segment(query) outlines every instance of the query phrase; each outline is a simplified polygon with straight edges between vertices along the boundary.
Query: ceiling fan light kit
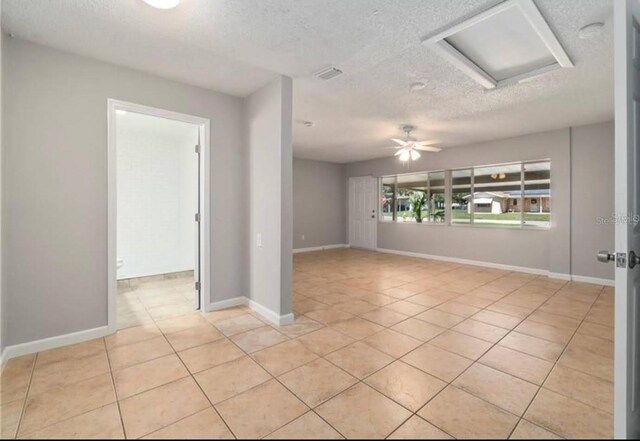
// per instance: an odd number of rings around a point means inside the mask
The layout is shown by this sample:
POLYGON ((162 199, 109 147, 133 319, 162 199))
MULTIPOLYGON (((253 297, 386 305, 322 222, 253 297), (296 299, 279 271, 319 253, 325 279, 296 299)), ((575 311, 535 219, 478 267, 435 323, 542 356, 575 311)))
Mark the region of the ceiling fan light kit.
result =
POLYGON ((406 125, 402 127, 405 134, 405 140, 394 138, 390 139, 399 145, 393 147, 399 150, 393 156, 398 156, 401 161, 405 162, 410 160, 414 161, 419 159, 421 155, 419 151, 434 152, 438 152, 442 150, 437 147, 429 146, 434 141, 417 141, 411 137, 411 133, 414 129, 414 127, 410 125, 406 125))

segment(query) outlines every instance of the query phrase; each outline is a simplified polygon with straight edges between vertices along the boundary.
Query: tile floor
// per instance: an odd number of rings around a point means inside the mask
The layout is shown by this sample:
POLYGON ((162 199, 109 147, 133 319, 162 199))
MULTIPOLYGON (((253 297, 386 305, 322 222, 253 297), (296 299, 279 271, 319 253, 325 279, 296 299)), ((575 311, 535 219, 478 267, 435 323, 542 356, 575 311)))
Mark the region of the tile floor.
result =
POLYGON ((186 314, 193 313, 195 308, 195 302, 194 277, 188 276, 141 282, 128 286, 118 286, 117 315, 118 328, 120 329, 152 323, 156 320, 160 320, 186 314))
POLYGON ((245 307, 159 320, 122 330, 106 338, 10 360, 3 371, 1 395, 2 437, 47 438, 140 438, 470 438, 607 438, 612 436, 613 296, 612 289, 497 270, 352 250, 335 250, 295 256, 294 305, 296 324, 275 328, 245 307))

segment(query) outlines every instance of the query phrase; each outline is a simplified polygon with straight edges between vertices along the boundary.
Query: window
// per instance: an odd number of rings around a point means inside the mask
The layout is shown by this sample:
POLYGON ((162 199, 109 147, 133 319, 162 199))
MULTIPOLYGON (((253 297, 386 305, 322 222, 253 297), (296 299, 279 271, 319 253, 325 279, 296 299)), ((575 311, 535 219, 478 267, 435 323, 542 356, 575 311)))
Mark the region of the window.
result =
POLYGON ((451 176, 451 224, 467 224, 471 222, 472 214, 470 202, 470 196, 472 192, 472 169, 464 169, 460 170, 453 170, 451 176))
POLYGON ((386 221, 393 221, 395 218, 395 200, 396 176, 390 177, 382 178, 381 183, 381 197, 380 212, 381 220, 386 221))
POLYGON ((450 225, 498 226, 508 228, 519 228, 523 226, 534 228, 550 228, 550 160, 535 161, 470 167, 451 171, 447 181, 445 171, 433 171, 382 177, 380 183, 381 195, 380 220, 407 223, 447 223, 450 214, 450 225), (450 199, 445 200, 446 195, 450 191, 450 199))
POLYGON ((385 177, 381 179, 381 210, 380 220, 385 221, 391 221, 415 223, 443 223, 445 219, 445 207, 444 203, 445 185, 444 171, 438 171, 385 177))

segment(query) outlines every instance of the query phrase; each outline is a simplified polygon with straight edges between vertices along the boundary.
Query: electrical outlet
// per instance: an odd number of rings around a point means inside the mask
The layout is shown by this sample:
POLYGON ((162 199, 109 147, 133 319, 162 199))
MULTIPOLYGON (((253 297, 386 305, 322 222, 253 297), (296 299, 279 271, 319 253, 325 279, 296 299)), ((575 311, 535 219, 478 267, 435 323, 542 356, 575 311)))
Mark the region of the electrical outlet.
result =
POLYGON ((301 237, 301 240, 304 241, 305 241, 305 237, 304 233, 301 237))
POLYGON ((258 233, 257 236, 257 245, 258 247, 262 247, 262 237, 261 233, 258 233))

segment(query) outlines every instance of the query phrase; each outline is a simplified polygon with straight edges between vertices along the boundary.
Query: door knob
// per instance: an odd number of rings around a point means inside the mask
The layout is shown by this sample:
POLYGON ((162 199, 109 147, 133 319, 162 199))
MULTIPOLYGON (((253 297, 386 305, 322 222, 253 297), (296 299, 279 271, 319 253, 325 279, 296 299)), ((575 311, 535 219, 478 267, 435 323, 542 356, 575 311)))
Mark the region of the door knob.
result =
POLYGON ((629 254, 629 268, 632 269, 637 265, 640 265, 640 256, 639 256, 633 251, 632 250, 629 254))
POLYGON ((607 263, 611 261, 614 261, 616 257, 615 254, 609 252, 604 250, 598 251, 596 259, 600 262, 607 263))

